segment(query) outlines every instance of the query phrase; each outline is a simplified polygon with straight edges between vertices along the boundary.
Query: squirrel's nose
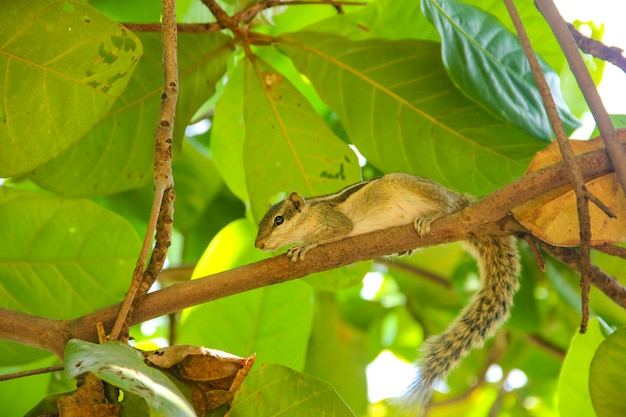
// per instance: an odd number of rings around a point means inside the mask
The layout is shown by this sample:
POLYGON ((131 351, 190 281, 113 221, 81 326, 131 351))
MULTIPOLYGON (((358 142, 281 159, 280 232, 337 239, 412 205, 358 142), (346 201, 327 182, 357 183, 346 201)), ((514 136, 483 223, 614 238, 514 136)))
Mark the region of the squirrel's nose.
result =
POLYGON ((261 241, 257 239, 256 241, 255 239, 255 247, 260 249, 263 250, 265 246, 265 244, 261 241))

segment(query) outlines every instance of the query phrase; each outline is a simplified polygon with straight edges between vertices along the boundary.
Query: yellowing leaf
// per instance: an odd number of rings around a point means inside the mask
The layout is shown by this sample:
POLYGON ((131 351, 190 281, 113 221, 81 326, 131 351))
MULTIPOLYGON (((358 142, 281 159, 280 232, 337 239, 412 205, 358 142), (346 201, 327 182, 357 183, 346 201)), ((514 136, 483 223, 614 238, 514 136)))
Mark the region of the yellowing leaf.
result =
MULTIPOLYGON (((569 185, 540 196, 513 210, 514 217, 525 227, 542 240, 558 246, 579 246, 579 228, 575 194, 569 185)), ((618 218, 610 218, 593 203, 589 204, 593 245, 626 241, 626 199, 614 173, 593 180, 586 183, 587 189, 608 207, 618 218)), ((531 163, 527 173, 533 172, 560 161, 561 157, 557 143, 553 144, 537 154, 531 163)), ((588 141, 570 141, 576 155, 586 153, 603 147, 602 139, 598 137, 588 141)), ((626 142, 626 130, 622 129, 618 131, 622 142, 626 142)))

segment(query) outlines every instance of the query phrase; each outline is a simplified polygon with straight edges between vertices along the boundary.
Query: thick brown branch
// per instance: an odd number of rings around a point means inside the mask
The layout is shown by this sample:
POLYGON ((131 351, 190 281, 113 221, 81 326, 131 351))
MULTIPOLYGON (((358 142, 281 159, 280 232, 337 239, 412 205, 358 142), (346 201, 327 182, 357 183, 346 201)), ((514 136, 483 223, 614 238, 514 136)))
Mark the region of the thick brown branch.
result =
MULTIPOLYGON (((319 247, 309 253, 305 262, 293 263, 284 256, 279 256, 208 277, 179 284, 147 295, 143 303, 135 310, 131 324, 135 324, 192 306, 242 292, 295 279, 316 272, 327 270, 359 261, 427 246, 463 239, 470 235, 499 234, 510 234, 519 230, 515 222, 500 222, 515 207, 541 194, 568 184, 568 177, 564 165, 560 163, 532 173, 500 189, 459 213, 434 221, 430 235, 420 239, 411 225, 354 237, 319 247)), ((119 308, 117 304, 73 320, 60 321, 40 318, 9 311, 0 311, 0 338, 48 350, 62 356, 65 344, 71 338, 95 341, 97 337, 94 324, 101 320, 107 327, 111 325, 119 308)), ((577 160, 587 180, 611 173, 612 168, 605 151, 599 150, 579 156, 577 160)))

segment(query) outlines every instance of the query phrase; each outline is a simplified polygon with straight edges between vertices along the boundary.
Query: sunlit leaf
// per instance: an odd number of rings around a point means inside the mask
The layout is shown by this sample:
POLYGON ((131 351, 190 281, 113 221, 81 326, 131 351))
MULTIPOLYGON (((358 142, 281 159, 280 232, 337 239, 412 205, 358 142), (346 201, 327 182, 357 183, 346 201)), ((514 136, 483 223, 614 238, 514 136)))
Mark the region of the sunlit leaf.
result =
POLYGON ((259 59, 245 61, 244 90, 244 118, 246 129, 244 148, 244 166, 246 170, 246 182, 255 219, 260 219, 267 209, 269 201, 281 192, 299 191, 303 196, 331 193, 359 180, 359 166, 355 153, 334 134, 297 89, 281 74, 259 59))
POLYGON ((570 415, 593 416, 594 412, 589 393, 589 380, 591 363, 598 346, 606 339, 607 326, 599 318, 592 318, 589 322, 586 334, 577 333, 573 337, 564 362, 559 379, 559 394, 560 398, 567 398, 568 400, 559 402, 559 410, 562 416, 570 415))
POLYGON ((0 127, 0 177, 8 177, 26 172, 57 156, 86 133, 111 107, 124 89, 142 52, 141 43, 130 31, 110 20, 82 1, 66 0, 34 0, 27 2, 6 2, 0 15, 0 127))
MULTIPOLYGON (((55 159, 31 174, 32 180, 42 187, 66 196, 95 196, 112 194, 146 185, 152 180, 154 140, 162 91, 162 58, 161 35, 142 33, 140 37, 146 52, 140 61, 126 90, 108 114, 81 140, 55 159)), ((187 124, 200 105, 215 93, 215 84, 225 72, 227 59, 232 50, 227 36, 219 33, 201 35, 201 41, 197 35, 179 34, 179 66, 180 90, 173 141, 174 148, 179 147, 187 124)))
MULTIPOLYGON (((208 346, 242 356, 247 356, 256 352, 258 363, 273 362, 284 364, 296 369, 303 369, 312 321, 312 289, 308 284, 298 281, 290 281, 279 285, 266 287, 220 299, 185 310, 181 320, 183 325, 177 335, 179 343, 208 346)), ((247 219, 241 219, 230 224, 217 234, 196 266, 193 276, 196 278, 230 269, 259 260, 267 256, 253 246, 256 226, 247 219)))
POLYGON ((259 371, 251 373, 246 379, 241 389, 236 396, 229 414, 232 417, 247 417, 253 415, 259 417, 276 417, 280 415, 310 415, 314 409, 318 411, 314 414, 332 417, 353 417, 354 414, 340 397, 332 386, 321 380, 301 374, 283 366, 266 364, 259 371))
MULTIPOLYGON (((137 234, 125 219, 87 200, 68 200, 57 197, 1 187, 0 192, 0 219, 12 219, 0 226, 0 242, 12 250, 0 250, 0 306, 23 312, 56 319, 70 319, 121 300, 130 281, 140 243, 137 234)), ((3 354, 0 360, 11 364, 13 355, 3 354)))
POLYGON ((626 345, 626 328, 620 328, 609 336, 599 346, 592 360, 589 376, 589 389, 593 406, 598 416, 603 417, 620 417, 626 415, 626 402, 623 401, 623 394, 626 390, 626 345))

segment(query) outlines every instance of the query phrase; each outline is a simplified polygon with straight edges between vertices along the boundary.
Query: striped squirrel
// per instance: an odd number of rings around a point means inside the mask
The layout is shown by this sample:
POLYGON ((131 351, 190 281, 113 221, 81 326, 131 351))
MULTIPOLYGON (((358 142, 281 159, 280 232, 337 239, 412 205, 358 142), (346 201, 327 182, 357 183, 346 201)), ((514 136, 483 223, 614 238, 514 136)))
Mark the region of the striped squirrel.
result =
MULTIPOLYGON (((260 222, 255 247, 264 250, 275 250, 287 244, 297 243, 288 250, 287 255, 293 262, 302 261, 309 250, 319 245, 374 231, 412 223, 420 236, 430 233, 430 225, 435 219, 461 210, 470 205, 473 200, 468 196, 454 192, 429 179, 402 173, 392 173, 379 178, 360 182, 345 188, 338 193, 305 199, 294 191, 284 200, 271 207, 260 222)), ((483 284, 472 302, 461 313, 442 335, 432 337, 424 343, 418 364, 419 374, 407 392, 407 403, 425 405, 429 400, 436 382, 445 378, 452 369, 474 348, 481 347, 486 339, 492 335, 508 317, 514 294, 519 286, 517 279, 520 271, 519 257, 513 237, 489 236, 471 237, 467 243, 469 251, 478 259, 483 284)))

